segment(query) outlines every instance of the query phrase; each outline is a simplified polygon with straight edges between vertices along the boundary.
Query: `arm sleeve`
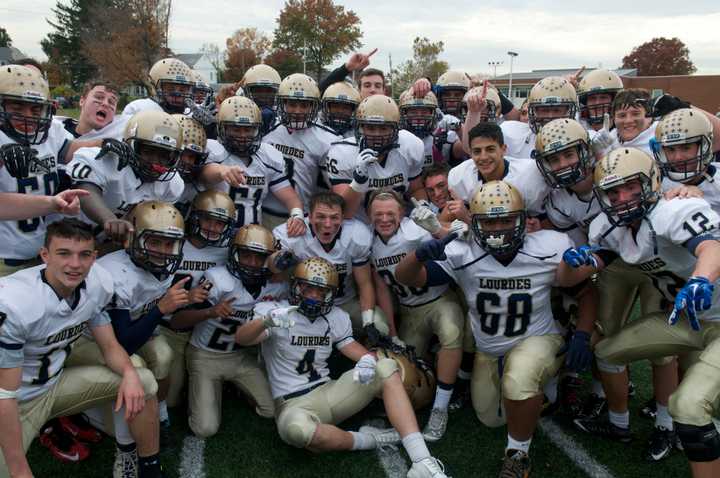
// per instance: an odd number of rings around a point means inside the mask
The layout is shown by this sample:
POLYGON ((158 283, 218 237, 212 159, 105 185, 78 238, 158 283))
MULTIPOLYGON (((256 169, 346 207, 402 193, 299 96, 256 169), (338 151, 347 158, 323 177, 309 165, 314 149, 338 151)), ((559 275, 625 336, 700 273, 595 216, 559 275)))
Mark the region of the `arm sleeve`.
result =
POLYGON ((501 101, 501 113, 504 115, 510 112, 515 107, 513 103, 500 91, 498 89, 498 93, 501 101))
POLYGON ((162 319, 162 314, 156 305, 149 312, 133 321, 131 318, 129 310, 125 309, 112 309, 108 311, 117 340, 125 349, 129 356, 133 354, 149 340, 162 319))
POLYGON ((431 287, 443 285, 451 283, 453 279, 446 271, 442 266, 437 263, 433 261, 429 261, 425 263, 425 267, 427 276, 426 284, 424 285, 431 287))
POLYGON ((319 83, 319 87, 321 96, 328 87, 333 84, 337 82, 343 81, 350 73, 344 64, 331 72, 319 83))

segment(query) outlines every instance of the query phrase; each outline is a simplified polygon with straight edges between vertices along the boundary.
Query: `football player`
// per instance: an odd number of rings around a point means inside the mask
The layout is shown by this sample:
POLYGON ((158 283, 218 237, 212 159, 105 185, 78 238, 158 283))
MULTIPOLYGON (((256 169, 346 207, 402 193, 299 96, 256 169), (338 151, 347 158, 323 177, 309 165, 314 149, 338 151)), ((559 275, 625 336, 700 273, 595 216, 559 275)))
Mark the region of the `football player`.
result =
POLYGON ((284 250, 291 251, 296 258, 302 260, 312 257, 321 257, 333 265, 338 273, 339 281, 338 288, 335 294, 335 304, 349 314, 356 336, 372 324, 382 333, 396 338, 397 334, 393 323, 388 323, 383 313, 377 308, 370 259, 372 236, 370 229, 363 223, 355 219, 345 219, 345 202, 341 195, 330 192, 321 192, 314 195, 311 199, 306 233, 302 236, 290 237, 286 225, 278 226, 273 232, 284 250))
POLYGON ((346 81, 341 81, 331 85, 323 92, 321 104, 322 118, 322 124, 331 129, 340 137, 346 138, 354 135, 355 121, 355 113, 361 100, 360 95, 356 88, 346 81))
MULTIPOLYGON (((310 198, 318 189, 318 181, 328 153, 332 143, 342 139, 331 130, 315 123, 320 105, 320 97, 319 90, 314 80, 308 76, 299 73, 290 75, 281 82, 277 97, 277 107, 280 123, 263 138, 263 142, 273 145, 282 155, 285 161, 287 177, 302 202, 302 207, 307 210, 310 198)), ((288 208, 273 194, 263 198, 263 211, 265 215, 265 225, 271 230, 288 220, 288 208)))
POLYGON ((246 96, 255 102, 260 109, 262 118, 261 131, 263 135, 270 131, 277 124, 276 107, 276 96, 281 82, 281 78, 277 71, 268 65, 264 64, 258 64, 248 69, 245 73, 240 83, 246 96))
POLYGON ((131 229, 129 222, 118 218, 127 212, 134 205, 145 200, 158 200, 173 203, 180 198, 185 188, 182 178, 175 173, 183 142, 182 129, 176 120, 170 115, 161 111, 142 111, 131 118, 125 127, 124 142, 130 146, 133 152, 129 159, 128 167, 124 167, 119 157, 108 155, 99 160, 95 159, 102 148, 80 148, 67 166, 73 181, 80 189, 86 190, 91 194, 81 199, 82 210, 89 220, 101 226, 109 237, 122 243, 131 229))
POLYGON ((331 72, 323 79, 319 82, 319 88, 322 94, 333 84, 344 81, 350 76, 354 77, 356 72, 360 72, 357 79, 357 83, 360 91, 361 99, 374 94, 383 94, 385 90, 385 79, 382 71, 374 68, 367 68, 370 63, 370 58, 379 50, 376 48, 367 54, 356 52, 350 55, 346 63, 337 68, 331 72))
POLYGON ((462 99, 471 87, 471 82, 467 75, 463 72, 455 70, 451 70, 446 72, 439 77, 435 86, 435 90, 440 110, 445 114, 449 114, 459 119, 462 114, 462 99))
POLYGON ((155 97, 137 99, 127 104, 123 111, 123 115, 133 115, 139 112, 148 110, 155 111, 163 111, 170 114, 176 113, 180 114, 184 113, 189 102, 194 104, 194 89, 196 82, 194 73, 188 65, 176 58, 166 58, 156 62, 147 74, 154 89, 155 97))
POLYGON ((584 75, 578 84, 577 88, 578 100, 580 108, 580 118, 587 130, 599 131, 603 126, 604 118, 606 114, 612 117, 612 107, 615 96, 623 89, 623 84, 621 79, 615 72, 603 69, 596 69, 584 75))
POLYGON ((368 193, 374 190, 390 188, 401 193, 411 195, 420 199, 424 198, 421 174, 424 161, 424 147, 421 140, 408 131, 399 129, 399 110, 393 99, 382 95, 374 95, 366 98, 361 103, 356 114, 357 121, 356 138, 335 143, 328 153, 327 168, 333 192, 342 195, 346 202, 345 216, 368 222, 365 210, 368 193))
MULTIPOLYGON (((599 162, 594 174, 595 192, 603 212, 590 224, 589 245, 566 251, 563 260, 573 266, 589 268, 591 273, 612 263, 618 257, 649 275, 654 284, 673 307, 668 319, 668 308, 633 322, 615 335, 598 342, 595 351, 598 362, 613 367, 616 376, 620 375, 625 364, 636 360, 691 353, 689 361, 692 365, 686 370, 679 387, 671 395, 668 409, 695 478, 716 476, 720 470, 720 437, 712 421, 719 388, 716 353, 718 335, 714 320, 718 317, 717 298, 714 294, 714 284, 720 276, 718 232, 720 217, 705 200, 695 198, 667 200, 661 197, 660 172, 653 159, 639 149, 622 147, 613 151, 599 162)), ((606 427, 609 435, 629 437, 629 431, 614 422, 612 413, 606 427)), ((658 405, 658 417, 662 410, 658 405)))
MULTIPOLYGON (((550 294, 552 286, 583 288, 583 276, 562 262, 562 252, 572 245, 567 235, 554 231, 542 230, 527 235, 525 231, 526 213, 523 200, 516 188, 502 180, 486 183, 473 195, 470 205, 473 241, 452 241, 458 234, 450 234, 445 239, 426 241, 413 252, 407 254, 396 268, 395 275, 400 283, 413 287, 437 286, 455 281, 463 292, 469 308, 472 332, 475 338, 476 352, 471 385, 473 406, 480 421, 487 426, 496 427, 507 423, 509 437, 500 477, 527 477, 530 469, 529 448, 543 402, 543 387, 556 373, 562 361, 563 330, 552 316, 550 294)), ((590 354, 589 346, 586 342, 583 353, 590 354)))
POLYGON ((237 213, 236 226, 240 227, 249 224, 259 224, 264 221, 261 204, 270 191, 290 210, 290 216, 287 220, 292 235, 304 233, 303 206, 301 200, 289 180, 282 154, 270 145, 262 143, 261 116, 259 108, 249 98, 234 96, 225 100, 221 105, 218 116, 218 131, 219 141, 224 149, 210 151, 210 163, 204 167, 200 177, 204 182, 227 192, 236 205, 237 213))
MULTIPOLYGON (((438 441, 446 431, 448 419, 448 407, 462 356, 464 316, 457 299, 447 285, 432 287, 406 287, 399 283, 395 276, 395 270, 400 260, 424 242, 433 238, 430 233, 415 224, 411 219, 404 217, 405 206, 400 196, 393 191, 387 192, 378 191, 371 196, 368 208, 375 234, 372 246, 372 262, 377 273, 383 282, 389 288, 399 304, 397 312, 393 310, 393 302, 389 300, 385 302, 390 317, 397 316, 401 319, 398 334, 403 342, 414 347, 417 354, 421 357, 425 356, 432 335, 437 335, 440 345, 437 355, 437 386, 435 398, 429 420, 422 434, 428 442, 438 441)), ((435 235, 440 233, 440 224, 436 223, 435 235)))
POLYGON ((161 477, 158 456, 157 402, 155 396, 157 385, 149 370, 134 368, 125 350, 118 342, 106 316, 101 315, 102 309, 113 297, 113 278, 107 270, 94 264, 96 256, 92 229, 78 220, 66 219, 48 225, 45 243, 40 253, 45 265, 30 268, 0 280, 0 426, 3 431, 0 437, 0 475, 18 477, 34 476, 24 455, 40 428, 49 418, 80 412, 99 403, 115 401, 115 410, 124 407, 132 435, 138 441, 139 469, 134 470, 138 477, 161 477), (102 352, 104 364, 66 367, 65 363, 75 342, 89 329, 102 352))
POLYGON ((130 116, 116 115, 119 93, 116 87, 108 82, 102 81, 85 83, 79 102, 80 113, 78 119, 66 118, 63 122, 65 129, 71 133, 74 137, 84 140, 103 138, 113 138, 121 141, 125 123, 130 116))
POLYGON ((275 251, 275 240, 271 233, 262 226, 252 224, 241 227, 233 239, 226 264, 207 269, 200 284, 208 290, 206 299, 194 308, 176 313, 172 324, 182 327, 194 326, 187 354, 187 362, 189 377, 189 426, 198 437, 206 438, 215 435, 220 427, 223 382, 230 382, 250 397, 255 404, 258 415, 268 418, 273 417, 275 409, 267 378, 258 360, 256 349, 239 345, 235 340, 236 330, 251 319, 256 304, 264 300, 280 300, 287 296, 287 286, 285 282, 271 282, 270 262, 275 251))
POLYGON ((173 116, 180 126, 182 134, 181 150, 176 168, 185 185, 182 196, 175 202, 175 207, 184 214, 188 211, 190 204, 199 192, 205 189, 204 185, 200 184, 200 175, 208 157, 207 142, 207 136, 203 127, 199 122, 185 115, 175 114, 173 116))
MULTIPOLYGON (((49 98, 49 89, 46 81, 37 70, 17 65, 11 65, 0 68, 0 192, 39 196, 55 196, 59 185, 58 169, 72 136, 63 129, 61 123, 52 123, 52 104, 49 98)), ((46 227, 45 217, 14 220, 4 220, 0 222, 0 277, 34 264, 42 245, 46 227)))
POLYGON ((277 427, 281 439, 290 445, 316 452, 339 450, 367 450, 402 442, 413 463, 407 478, 440 478, 446 476, 440 463, 431 456, 418 427, 412 406, 400 377, 398 363, 390 358, 379 358, 353 339, 350 320, 346 313, 332 304, 340 281, 333 265, 321 258, 309 258, 295 268, 291 281, 290 300, 259 303, 255 308, 254 319, 237 329, 236 338, 238 343, 245 346, 261 343, 273 397, 277 407, 277 427), (389 420, 396 430, 379 430, 372 427, 361 427, 359 432, 348 432, 334 426, 366 407, 378 395, 382 395, 389 420), (355 368, 345 373, 337 380, 330 380, 327 361, 334 348, 356 363, 355 368))
POLYGON ((411 88, 401 94, 399 103, 400 121, 400 128, 410 132, 423 141, 424 147, 424 158, 423 169, 430 167, 434 162, 433 148, 434 146, 434 139, 433 134, 437 125, 437 120, 436 111, 438 107, 437 99, 433 93, 429 91, 423 98, 416 98, 411 88))

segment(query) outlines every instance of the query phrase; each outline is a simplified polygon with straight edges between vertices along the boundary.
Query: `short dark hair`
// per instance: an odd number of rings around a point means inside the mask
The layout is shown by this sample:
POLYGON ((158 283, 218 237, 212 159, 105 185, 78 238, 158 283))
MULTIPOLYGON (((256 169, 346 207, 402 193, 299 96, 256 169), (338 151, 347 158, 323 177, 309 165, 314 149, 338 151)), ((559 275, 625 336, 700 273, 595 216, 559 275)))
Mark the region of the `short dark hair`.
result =
POLYGON ((425 184, 426 179, 433 176, 442 175, 447 177, 449 173, 449 167, 444 163, 434 163, 428 167, 423 171, 422 180, 425 184))
POLYGON ((339 206, 343 214, 345 213, 346 203, 343 197, 336 193, 332 192, 319 192, 312 195, 310 199, 310 212, 313 212, 318 205, 321 204, 331 206, 339 206))
POLYGON ((650 110, 650 102, 651 96, 649 90, 640 88, 629 88, 621 91, 617 93, 613 101, 612 108, 613 113, 618 110, 630 107, 643 107, 648 113, 650 110))
POLYGON ((496 123, 484 122, 480 122, 471 129, 468 134, 468 144, 472 143, 472 140, 478 137, 485 138, 495 141, 501 146, 504 145, 504 138, 502 130, 496 123))
POLYGON ((383 81, 383 84, 385 84, 385 76, 382 70, 381 70, 374 68, 367 68, 361 71, 358 77, 358 83, 360 84, 362 79, 367 76, 374 76, 376 75, 381 77, 383 81))
POLYGON ((103 86, 107 90, 113 93, 117 96, 120 97, 120 92, 119 88, 115 85, 107 81, 103 80, 95 80, 84 83, 81 97, 86 97, 89 92, 96 87, 103 86))
POLYGON ((370 211, 373 203, 377 200, 385 200, 391 198, 395 200, 399 204, 401 211, 405 210, 407 206, 406 202, 400 193, 394 190, 390 189, 379 189, 371 192, 368 199, 367 206, 367 211, 370 211))
POLYGON ((83 241, 94 240, 95 238, 93 231, 93 227, 89 224, 75 218, 65 218, 52 223, 47 226, 46 234, 44 243, 44 247, 48 248, 53 237, 57 237, 67 239, 73 239, 83 241))

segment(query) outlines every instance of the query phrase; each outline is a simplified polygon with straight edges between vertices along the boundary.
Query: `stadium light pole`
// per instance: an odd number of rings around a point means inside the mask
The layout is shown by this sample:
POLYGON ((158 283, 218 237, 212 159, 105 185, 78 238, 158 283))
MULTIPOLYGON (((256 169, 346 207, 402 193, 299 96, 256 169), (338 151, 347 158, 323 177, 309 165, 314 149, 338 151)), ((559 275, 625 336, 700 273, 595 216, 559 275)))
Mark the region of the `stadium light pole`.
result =
POLYGON ((513 62, 514 58, 518 56, 518 53, 517 53, 513 51, 508 51, 507 53, 510 57, 510 65, 509 80, 508 93, 508 97, 512 102, 512 84, 513 66, 513 62))
POLYGON ((496 79, 497 77, 497 66, 501 65, 505 62, 499 61, 491 61, 487 63, 489 64, 488 65, 493 68, 494 73, 493 75, 493 79, 496 79))

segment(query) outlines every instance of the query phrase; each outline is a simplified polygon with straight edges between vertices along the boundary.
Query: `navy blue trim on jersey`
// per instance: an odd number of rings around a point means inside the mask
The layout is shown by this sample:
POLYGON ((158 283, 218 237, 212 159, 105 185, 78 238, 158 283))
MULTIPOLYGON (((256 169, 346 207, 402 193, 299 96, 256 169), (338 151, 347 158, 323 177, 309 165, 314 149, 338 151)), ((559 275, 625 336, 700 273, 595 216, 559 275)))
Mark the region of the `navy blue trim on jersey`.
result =
POLYGON ((351 179, 337 178, 330 178, 331 186, 333 186, 341 184, 349 184, 353 181, 351 179))
POLYGON ((23 348, 24 344, 13 344, 0 341, 0 348, 2 348, 8 350, 20 350, 23 348))
MULTIPOLYGON (((287 176, 283 176, 275 180, 269 182, 269 186, 273 186, 283 181, 287 181, 288 179, 288 177, 287 176)), ((278 172, 280 172, 279 170, 278 172)))
POLYGON ((484 254, 472 261, 459 267, 452 269, 455 270, 461 270, 466 268, 472 265, 490 255, 488 252, 484 252, 484 254))
POLYGON ((68 149, 72 141, 65 139, 62 146, 60 148, 57 155, 57 159, 58 163, 67 164, 66 160, 65 162, 65 157, 68 149))
POLYGON ((429 261, 424 264, 426 272, 426 279, 425 286, 431 287, 444 285, 452 283, 453 280, 451 276, 448 275, 446 271, 441 268, 435 261, 429 261))
MULTIPOLYGON (((503 158, 504 168, 504 172, 502 176, 501 180, 504 180, 507 175, 509 174, 510 170, 509 166, 509 162, 507 159, 503 158)), ((483 183, 488 182, 488 181, 483 178, 482 174, 478 170, 477 175, 478 181, 482 181, 483 183)))
POLYGON ((703 242, 707 240, 711 240, 716 241, 717 239, 713 235, 709 233, 705 233, 694 237, 685 242, 685 246, 688 250, 688 251, 694 255, 696 255, 696 250, 699 245, 703 242))
POLYGON ((369 258, 365 260, 358 262, 352 262, 353 267, 360 267, 366 265, 370 260, 369 258))
POLYGON ((318 123, 314 121, 310 121, 308 130, 309 129, 313 126, 323 130, 332 134, 335 136, 338 136, 338 133, 332 129, 322 124, 318 123))
POLYGON ((537 256, 529 254, 521 250, 518 250, 518 254, 522 254, 526 256, 530 257, 543 261, 557 256, 558 254, 556 253, 551 255, 545 256, 537 256))

